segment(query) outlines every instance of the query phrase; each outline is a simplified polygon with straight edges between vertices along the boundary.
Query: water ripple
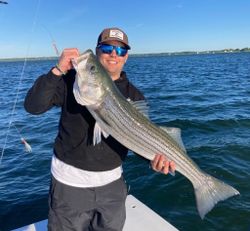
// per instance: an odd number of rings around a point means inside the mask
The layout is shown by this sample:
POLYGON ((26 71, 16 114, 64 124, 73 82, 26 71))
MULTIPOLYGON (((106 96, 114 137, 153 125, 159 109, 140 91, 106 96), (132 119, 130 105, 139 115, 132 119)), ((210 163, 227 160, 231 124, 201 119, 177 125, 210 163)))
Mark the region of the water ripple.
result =
MULTIPOLYGON (((189 156, 205 171, 232 185, 240 191, 241 195, 219 203, 202 221, 199 217, 196 208, 193 187, 187 179, 177 173, 175 177, 162 175, 153 171, 149 166, 149 162, 131 153, 124 164, 124 171, 131 193, 181 230, 190 231, 201 229, 205 231, 248 230, 250 226, 249 218, 250 214, 250 188, 249 184, 250 148, 250 80, 249 76, 250 54, 232 54, 180 56, 131 57, 125 67, 129 77, 132 81, 145 95, 150 105, 150 117, 154 123, 163 126, 172 126, 181 128, 183 140, 189 156)), ((26 153, 20 141, 20 137, 15 128, 11 125, 0 171, 0 217, 4 219, 0 220, 0 230, 8 230, 24 223, 45 218, 47 213, 47 196, 50 178, 49 171, 54 139, 56 135, 60 111, 56 109, 39 116, 33 116, 24 111, 23 102, 26 92, 38 75, 45 73, 54 65, 56 61, 33 61, 27 63, 22 82, 13 119, 14 124, 31 144, 33 149, 32 153, 26 153), (13 217, 17 218, 14 223, 13 217)), ((15 100, 23 62, 0 62, 0 75, 3 80, 0 89, 0 143, 2 148, 5 139, 13 106, 15 100)))

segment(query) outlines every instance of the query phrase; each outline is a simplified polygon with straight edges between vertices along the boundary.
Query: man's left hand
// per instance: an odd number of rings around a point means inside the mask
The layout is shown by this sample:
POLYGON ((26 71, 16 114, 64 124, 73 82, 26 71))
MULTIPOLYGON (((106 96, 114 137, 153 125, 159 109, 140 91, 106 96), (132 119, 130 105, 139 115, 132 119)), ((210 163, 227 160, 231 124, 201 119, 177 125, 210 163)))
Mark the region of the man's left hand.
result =
POLYGON ((173 176, 175 173, 175 163, 172 161, 167 160, 166 156, 162 154, 156 154, 154 158, 151 162, 151 165, 154 170, 158 172, 160 172, 164 174, 168 174, 170 172, 173 176))

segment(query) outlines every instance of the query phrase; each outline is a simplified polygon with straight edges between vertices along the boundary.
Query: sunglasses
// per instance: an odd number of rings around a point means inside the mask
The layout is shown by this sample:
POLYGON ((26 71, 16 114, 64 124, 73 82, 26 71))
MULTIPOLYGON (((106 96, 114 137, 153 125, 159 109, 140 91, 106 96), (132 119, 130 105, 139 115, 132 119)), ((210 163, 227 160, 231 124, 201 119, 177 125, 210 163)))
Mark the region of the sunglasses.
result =
POLYGON ((128 49, 124 47, 115 46, 107 44, 101 44, 96 47, 99 48, 102 52, 103 53, 107 54, 111 54, 114 49, 115 49, 117 55, 120 56, 124 57, 127 53, 128 49))

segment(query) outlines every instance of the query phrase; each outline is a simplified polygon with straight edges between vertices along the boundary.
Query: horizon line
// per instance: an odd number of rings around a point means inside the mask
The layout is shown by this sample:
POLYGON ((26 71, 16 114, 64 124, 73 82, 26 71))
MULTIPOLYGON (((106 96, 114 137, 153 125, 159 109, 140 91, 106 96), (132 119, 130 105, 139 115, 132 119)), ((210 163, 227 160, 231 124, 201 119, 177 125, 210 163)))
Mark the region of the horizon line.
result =
MULTIPOLYGON (((248 47, 244 47, 246 48, 226 48, 219 50, 214 50, 196 51, 185 51, 167 52, 158 52, 140 53, 132 53, 128 55, 132 56, 142 56, 165 55, 169 55, 188 54, 203 54, 228 53, 250 52, 250 48, 248 47)), ((57 56, 33 56, 31 57, 16 57, 8 58, 0 57, 0 61, 17 60, 23 60, 27 59, 28 60, 36 59, 40 60, 39 59, 43 60, 48 59, 54 60, 60 58, 57 56)))

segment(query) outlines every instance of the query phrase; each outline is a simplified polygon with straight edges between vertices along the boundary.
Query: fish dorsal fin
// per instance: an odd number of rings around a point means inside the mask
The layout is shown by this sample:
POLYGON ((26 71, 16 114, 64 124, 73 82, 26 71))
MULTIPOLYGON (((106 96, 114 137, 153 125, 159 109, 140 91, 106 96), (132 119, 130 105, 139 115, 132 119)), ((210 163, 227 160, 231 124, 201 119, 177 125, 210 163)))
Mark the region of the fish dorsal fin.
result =
POLYGON ((109 134, 102 130, 99 124, 96 122, 94 128, 93 141, 93 145, 95 145, 101 142, 101 135, 103 135, 106 139, 109 135, 109 134))
POLYGON ((145 116, 148 118, 149 118, 149 106, 147 101, 145 100, 133 101, 129 98, 126 100, 132 104, 130 105, 132 105, 140 112, 145 116))
POLYGON ((182 150, 186 152, 186 150, 181 137, 181 129, 173 127, 165 127, 161 126, 160 128, 163 130, 175 140, 178 144, 182 150))

